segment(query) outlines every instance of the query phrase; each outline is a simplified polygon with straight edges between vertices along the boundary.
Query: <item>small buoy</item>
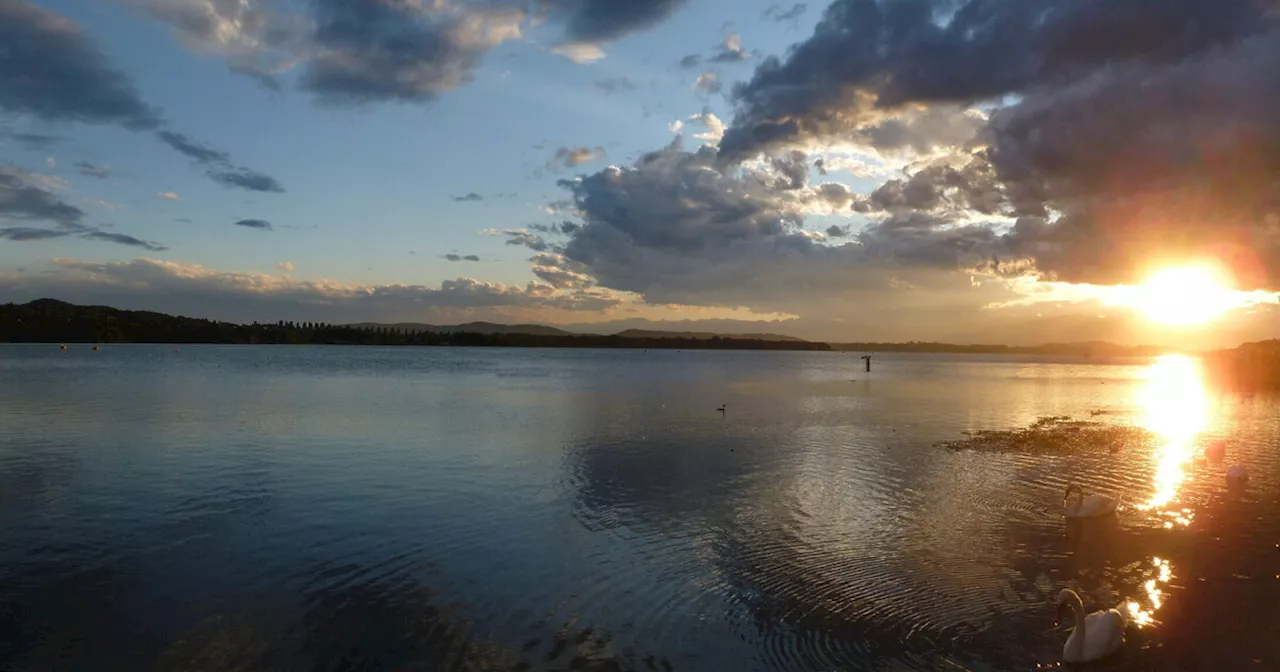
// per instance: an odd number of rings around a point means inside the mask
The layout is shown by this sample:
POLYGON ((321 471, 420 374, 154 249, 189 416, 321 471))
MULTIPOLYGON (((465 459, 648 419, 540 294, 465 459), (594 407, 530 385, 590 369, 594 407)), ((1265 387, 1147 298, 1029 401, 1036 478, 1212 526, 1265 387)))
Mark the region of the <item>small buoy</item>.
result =
POLYGON ((1205 456, 1211 461, 1216 463, 1224 460, 1226 449, 1224 440, 1213 440, 1204 450, 1205 456))
POLYGON ((96 345, 92 347, 93 352, 94 351, 99 351, 99 346, 96 345))
POLYGON ((67 350, 67 346, 64 344, 63 343, 60 347, 60 348, 62 351, 66 351, 67 350))

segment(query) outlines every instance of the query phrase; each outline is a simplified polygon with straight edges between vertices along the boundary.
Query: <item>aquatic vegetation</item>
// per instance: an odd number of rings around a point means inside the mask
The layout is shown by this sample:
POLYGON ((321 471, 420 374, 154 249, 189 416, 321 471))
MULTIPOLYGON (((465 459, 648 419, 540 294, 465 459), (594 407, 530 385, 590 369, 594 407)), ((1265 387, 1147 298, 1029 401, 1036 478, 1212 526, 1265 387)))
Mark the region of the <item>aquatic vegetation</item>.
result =
POLYGON ((1009 430, 981 430, 966 432, 965 438, 942 442, 940 446, 957 451, 967 450, 985 452, 1044 454, 1073 454, 1093 452, 1118 452, 1134 446, 1148 446, 1156 439, 1150 431, 1137 427, 1107 424, 1095 421, 1074 420, 1068 416, 1047 416, 1038 419, 1027 427, 1009 430))

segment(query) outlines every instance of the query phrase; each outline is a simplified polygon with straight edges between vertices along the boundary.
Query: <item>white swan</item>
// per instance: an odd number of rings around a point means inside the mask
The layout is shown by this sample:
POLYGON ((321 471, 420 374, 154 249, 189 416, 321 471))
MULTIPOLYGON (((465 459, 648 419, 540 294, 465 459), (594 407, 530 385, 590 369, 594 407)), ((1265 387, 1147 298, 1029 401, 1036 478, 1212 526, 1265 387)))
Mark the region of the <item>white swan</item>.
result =
POLYGON ((1054 622, 1061 622, 1063 609, 1071 609, 1074 617, 1074 628, 1063 646, 1063 661, 1070 663, 1082 663, 1098 660, 1117 652, 1123 643, 1124 637, 1125 619, 1121 612, 1114 608, 1095 612, 1086 616, 1081 598, 1075 591, 1068 588, 1061 591, 1057 600, 1057 617, 1054 622))
POLYGON ((1083 491, 1079 485, 1073 483, 1068 485, 1064 494, 1064 515, 1069 518, 1083 518, 1103 516, 1114 513, 1119 503, 1119 499, 1099 494, 1085 496, 1083 491), (1076 497, 1071 497, 1074 492, 1076 497))
POLYGON ((1229 483, 1243 483, 1248 480, 1249 476, 1246 468, 1242 465, 1237 464, 1229 466, 1226 470, 1226 477, 1229 483))

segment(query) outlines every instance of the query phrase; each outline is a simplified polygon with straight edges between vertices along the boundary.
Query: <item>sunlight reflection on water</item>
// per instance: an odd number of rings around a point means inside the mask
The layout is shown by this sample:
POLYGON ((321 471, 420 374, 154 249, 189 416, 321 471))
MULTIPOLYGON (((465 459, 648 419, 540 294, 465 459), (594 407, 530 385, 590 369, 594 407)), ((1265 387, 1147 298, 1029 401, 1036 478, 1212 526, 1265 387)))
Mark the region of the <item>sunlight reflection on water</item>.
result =
POLYGON ((1163 585, 1168 584, 1172 577, 1172 572, 1169 561, 1156 557, 1151 560, 1155 575, 1144 583, 1144 589, 1146 594, 1147 606, 1132 600, 1128 601, 1126 605, 1130 622, 1141 628, 1155 623, 1154 614, 1163 606, 1164 596, 1163 585))
POLYGON ((1158 512, 1166 518, 1165 527, 1170 528, 1176 524, 1186 526, 1194 519, 1194 512, 1186 508, 1173 509, 1170 505, 1176 502, 1179 489, 1186 477, 1185 467, 1193 459, 1195 441, 1210 423, 1210 404, 1198 360, 1179 355, 1158 357, 1147 371, 1147 382, 1140 390, 1140 403, 1143 409, 1141 424, 1158 437, 1161 444, 1155 453, 1154 492, 1146 502, 1137 505, 1138 510, 1158 512))

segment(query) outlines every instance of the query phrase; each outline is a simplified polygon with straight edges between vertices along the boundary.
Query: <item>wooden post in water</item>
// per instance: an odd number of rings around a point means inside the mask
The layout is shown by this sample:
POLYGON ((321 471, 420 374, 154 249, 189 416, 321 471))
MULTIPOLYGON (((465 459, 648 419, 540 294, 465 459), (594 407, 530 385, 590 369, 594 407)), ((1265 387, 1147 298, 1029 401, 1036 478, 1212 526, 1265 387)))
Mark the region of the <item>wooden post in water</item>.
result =
POLYGON ((870 373, 871 370, 871 355, 865 355, 861 357, 865 362, 865 370, 870 373))

